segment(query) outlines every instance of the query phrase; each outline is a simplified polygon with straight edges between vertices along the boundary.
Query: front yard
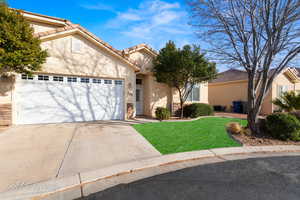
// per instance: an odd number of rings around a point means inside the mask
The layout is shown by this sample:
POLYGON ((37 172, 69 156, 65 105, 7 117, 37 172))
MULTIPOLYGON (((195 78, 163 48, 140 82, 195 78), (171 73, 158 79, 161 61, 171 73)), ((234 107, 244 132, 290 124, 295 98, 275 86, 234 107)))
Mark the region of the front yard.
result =
POLYGON ((134 128, 141 134, 159 151, 163 154, 166 154, 199 150, 224 147, 232 147, 241 146, 241 145, 229 137, 226 131, 226 125, 230 122, 238 122, 242 124, 242 125, 246 125, 246 120, 244 120, 229 118, 209 117, 207 118, 203 118, 195 121, 183 122, 168 122, 152 123, 140 124, 134 125, 134 128))

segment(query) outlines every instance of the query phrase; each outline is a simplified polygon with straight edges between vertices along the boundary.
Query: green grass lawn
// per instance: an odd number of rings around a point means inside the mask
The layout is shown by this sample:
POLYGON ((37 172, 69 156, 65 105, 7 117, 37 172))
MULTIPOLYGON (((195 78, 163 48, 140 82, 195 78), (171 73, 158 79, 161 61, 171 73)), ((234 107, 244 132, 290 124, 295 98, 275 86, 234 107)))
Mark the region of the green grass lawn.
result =
POLYGON ((163 154, 167 154, 174 153, 190 151, 224 147, 231 147, 242 146, 229 137, 226 131, 225 127, 227 123, 232 122, 238 122, 242 124, 242 125, 246 125, 246 120, 226 118, 210 117, 212 118, 203 118, 195 121, 185 122, 168 122, 152 123, 140 124, 134 125, 134 128, 141 134, 159 151, 163 154))

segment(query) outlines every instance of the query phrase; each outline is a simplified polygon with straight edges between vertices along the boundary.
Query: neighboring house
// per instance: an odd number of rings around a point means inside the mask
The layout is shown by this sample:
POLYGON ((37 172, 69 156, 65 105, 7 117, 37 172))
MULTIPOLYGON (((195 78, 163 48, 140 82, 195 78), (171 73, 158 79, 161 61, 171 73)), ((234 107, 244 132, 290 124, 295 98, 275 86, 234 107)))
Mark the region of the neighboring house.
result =
MULTIPOLYGON (((209 103, 214 106, 222 106, 226 107, 226 111, 232 112, 233 101, 240 101, 247 102, 247 97, 248 79, 247 72, 240 70, 235 69, 231 69, 224 72, 218 74, 217 78, 209 83, 209 93, 209 103)), ((281 73, 276 77, 269 92, 265 98, 262 105, 261 114, 265 115, 274 112, 277 108, 271 101, 277 97, 280 97, 283 92, 288 91, 300 91, 300 79, 298 75, 298 70, 294 68, 287 68, 281 73)))
MULTIPOLYGON (((140 115, 153 117, 156 107, 161 106, 173 109, 177 108, 179 104, 178 96, 174 89, 171 89, 164 84, 157 83, 151 73, 152 61, 158 53, 146 45, 142 44, 120 51, 114 48, 82 27, 67 20, 28 12, 21 11, 24 16, 30 23, 35 31, 35 36, 41 39, 43 49, 47 49, 49 56, 41 71, 35 72, 33 77, 17 74, 12 78, 1 78, 0 89, 0 124, 29 124, 87 121, 106 120, 122 120, 140 115)), ((195 102, 208 103, 207 82, 195 88, 189 100, 195 102)))

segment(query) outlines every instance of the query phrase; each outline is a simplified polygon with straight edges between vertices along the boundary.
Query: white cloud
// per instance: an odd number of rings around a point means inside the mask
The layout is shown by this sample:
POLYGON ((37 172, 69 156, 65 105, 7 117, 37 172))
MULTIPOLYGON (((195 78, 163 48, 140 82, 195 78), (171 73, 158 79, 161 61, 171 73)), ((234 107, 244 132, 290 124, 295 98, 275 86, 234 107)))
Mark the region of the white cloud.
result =
POLYGON ((182 30, 183 26, 180 24, 184 24, 184 28, 187 28, 187 14, 184 9, 183 10, 178 2, 173 3, 169 3, 161 0, 148 0, 141 2, 137 9, 130 9, 124 12, 119 13, 115 18, 107 22, 106 27, 110 29, 120 29, 121 33, 129 37, 139 38, 143 39, 156 38, 155 34, 162 34, 167 33, 167 35, 174 34, 187 34, 187 31, 182 30))
POLYGON ((120 13, 118 16, 119 18, 125 20, 138 21, 142 19, 139 15, 132 13, 120 13))
POLYGON ((89 4, 85 4, 81 5, 82 8, 90 10, 102 10, 106 11, 115 12, 115 9, 111 6, 101 3, 98 3, 94 5, 89 4))
MULTIPOLYGON (((188 24, 188 14, 179 2, 170 3, 163 0, 144 0, 135 8, 130 8, 124 11, 115 11, 116 16, 100 25, 102 27, 95 28, 96 32, 107 32, 118 36, 116 44, 117 47, 122 46, 121 48, 126 48, 125 44, 134 45, 138 43, 147 43, 156 49, 158 49, 165 45, 168 40, 173 40, 181 47, 183 43, 185 44, 192 40, 194 34, 191 28, 188 24)), ((98 8, 106 9, 105 5, 98 8)), ((107 7, 108 10, 111 7, 107 7)))
POLYGON ((151 1, 146 1, 141 3, 139 7, 142 10, 147 9, 151 11, 155 11, 154 12, 162 10, 173 9, 180 8, 180 4, 178 2, 172 3, 165 2, 160 0, 153 0, 151 1))

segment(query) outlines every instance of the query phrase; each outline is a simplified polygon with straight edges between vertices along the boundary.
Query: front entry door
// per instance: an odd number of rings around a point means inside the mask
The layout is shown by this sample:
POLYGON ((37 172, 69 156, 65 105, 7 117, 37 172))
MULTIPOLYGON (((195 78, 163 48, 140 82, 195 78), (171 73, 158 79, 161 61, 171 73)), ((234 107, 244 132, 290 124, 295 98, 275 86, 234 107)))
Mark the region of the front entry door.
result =
POLYGON ((136 92, 136 114, 139 115, 143 115, 143 91, 141 86, 137 85, 136 92))

